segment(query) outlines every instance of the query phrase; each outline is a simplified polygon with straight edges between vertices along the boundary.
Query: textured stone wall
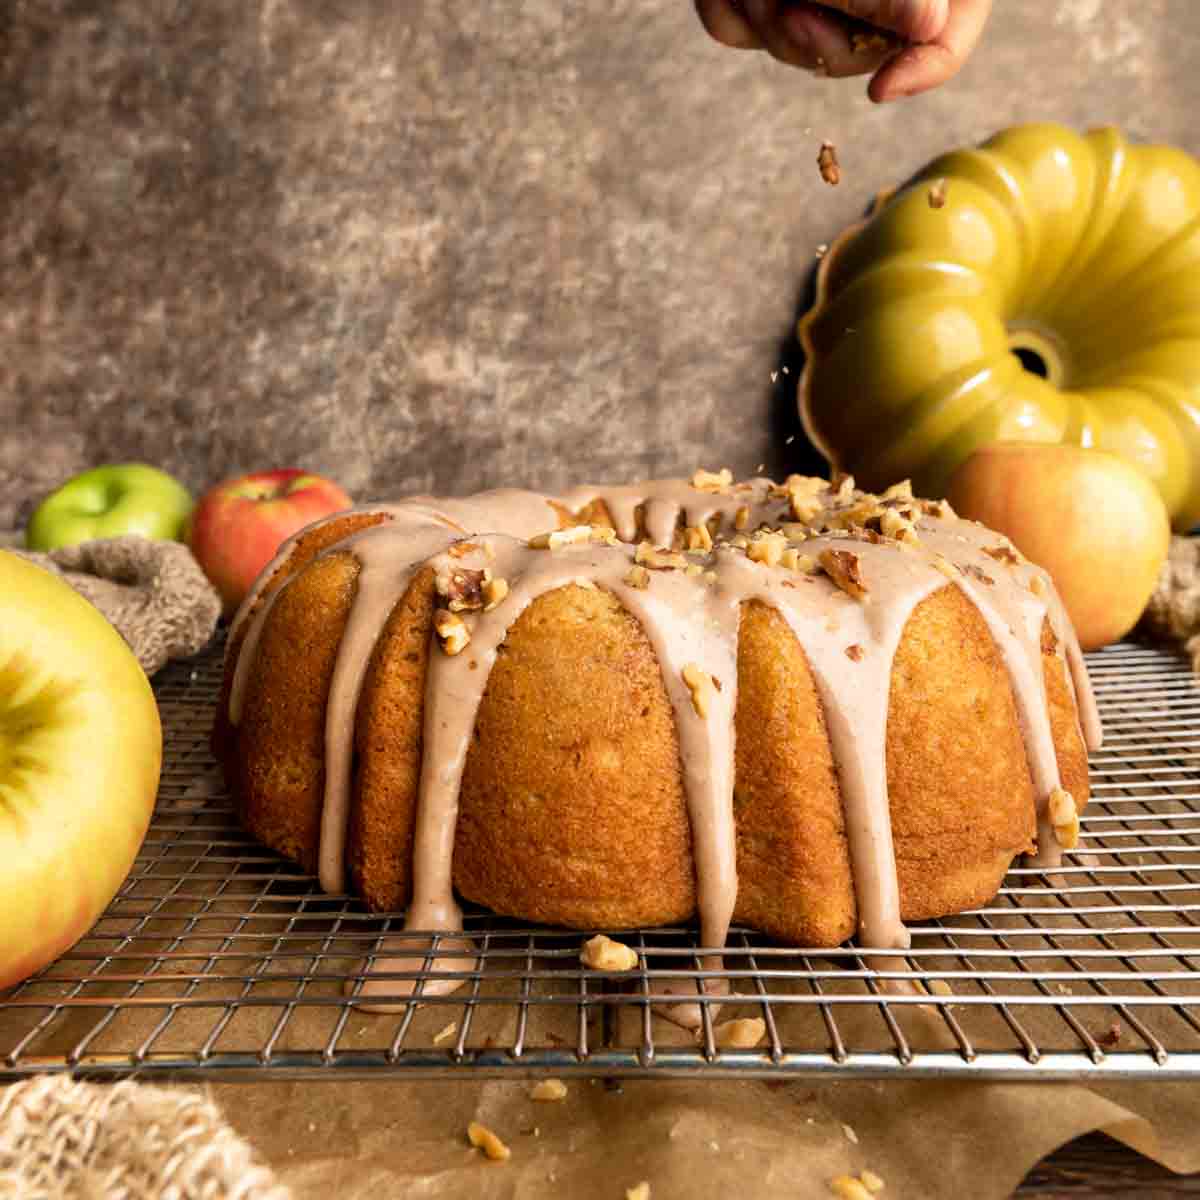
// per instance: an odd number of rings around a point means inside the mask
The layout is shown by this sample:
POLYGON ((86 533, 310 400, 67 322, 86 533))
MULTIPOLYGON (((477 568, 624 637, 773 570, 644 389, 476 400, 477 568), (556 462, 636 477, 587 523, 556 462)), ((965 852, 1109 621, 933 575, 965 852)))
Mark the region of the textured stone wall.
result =
POLYGON ((1192 0, 1001 0, 983 49, 953 87, 891 108, 872 108, 859 81, 821 82, 706 40, 687 0, 498 0, 482 5, 406 0, 9 0, 0 17, 0 527, 24 517, 36 496, 86 464, 138 456, 177 472, 194 489, 239 470, 297 463, 333 474, 360 498, 427 488, 453 492, 522 481, 553 487, 581 477, 611 480, 711 466, 786 468, 793 420, 782 377, 771 384, 818 246, 859 214, 873 193, 939 151, 1022 118, 1111 123, 1200 152, 1200 6, 1192 0), (824 137, 840 145, 844 181, 836 190, 821 184, 813 158, 824 137))

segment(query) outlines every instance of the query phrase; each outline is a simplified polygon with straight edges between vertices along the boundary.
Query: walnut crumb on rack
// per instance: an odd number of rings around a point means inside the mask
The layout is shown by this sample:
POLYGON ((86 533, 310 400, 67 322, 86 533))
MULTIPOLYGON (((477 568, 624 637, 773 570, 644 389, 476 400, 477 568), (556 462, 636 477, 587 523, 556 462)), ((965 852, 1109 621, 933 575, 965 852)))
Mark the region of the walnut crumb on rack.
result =
POLYGON ((603 934, 598 934, 585 942, 580 957, 584 965, 595 970, 619 972, 631 970, 638 965, 638 955, 632 948, 603 934))
POLYGON ((1122 1027, 1119 1022, 1113 1021, 1107 1030, 1097 1036, 1096 1041, 1103 1047, 1109 1049, 1113 1049, 1120 1043, 1123 1033, 1122 1027))

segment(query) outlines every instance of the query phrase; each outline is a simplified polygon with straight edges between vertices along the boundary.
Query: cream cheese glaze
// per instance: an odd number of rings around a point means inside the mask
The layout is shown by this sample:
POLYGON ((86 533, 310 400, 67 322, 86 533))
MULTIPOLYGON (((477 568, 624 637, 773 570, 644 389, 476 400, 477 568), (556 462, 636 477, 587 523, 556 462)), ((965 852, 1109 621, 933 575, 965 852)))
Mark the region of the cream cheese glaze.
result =
MULTIPOLYGON (((412 870, 413 892, 404 929, 453 933, 463 927, 451 880, 459 788, 478 709, 498 650, 516 619, 541 594, 569 585, 605 588, 637 619, 656 652, 675 717, 693 846, 701 944, 713 956, 724 946, 738 892, 733 797, 738 625, 743 602, 759 600, 778 610, 804 650, 820 696, 839 780, 859 918, 858 942, 867 948, 906 949, 910 938, 902 922, 886 782, 886 725, 892 662, 908 619, 921 601, 942 587, 958 586, 982 614, 1008 670, 1038 805, 1040 864, 1055 865, 1060 852, 1045 809, 1060 781, 1042 674, 1041 632, 1047 617, 1067 668, 1084 742, 1091 751, 1100 747, 1100 723, 1077 640, 1047 577, 999 535, 896 488, 880 499, 855 491, 852 480, 833 485, 794 477, 783 485, 698 475, 696 481, 668 480, 614 488, 579 488, 559 497, 506 489, 455 501, 421 497, 355 511, 381 515, 383 522, 350 534, 323 552, 351 552, 360 566, 351 614, 340 644, 326 711, 326 773, 320 831, 319 877, 325 891, 344 892, 355 714, 366 669, 389 614, 420 570, 432 565, 444 597, 455 574, 505 581, 509 591, 496 605, 460 613, 471 654, 430 653, 412 870), (543 535, 600 501, 617 534, 578 530, 546 547, 543 535), (705 706, 696 705, 684 668, 697 669, 714 682, 705 706), (704 548, 653 558, 648 547, 676 548, 686 528, 704 548), (852 558, 851 578, 834 582, 839 570, 828 554, 852 558)), ((242 607, 229 638, 232 647, 244 631, 229 698, 229 719, 236 725, 261 630, 283 586, 262 599, 265 584, 285 562, 304 530, 283 547, 242 607)), ((405 993, 404 984, 366 980, 360 995, 405 993)), ((378 971, 412 970, 420 957, 378 961, 378 971)))

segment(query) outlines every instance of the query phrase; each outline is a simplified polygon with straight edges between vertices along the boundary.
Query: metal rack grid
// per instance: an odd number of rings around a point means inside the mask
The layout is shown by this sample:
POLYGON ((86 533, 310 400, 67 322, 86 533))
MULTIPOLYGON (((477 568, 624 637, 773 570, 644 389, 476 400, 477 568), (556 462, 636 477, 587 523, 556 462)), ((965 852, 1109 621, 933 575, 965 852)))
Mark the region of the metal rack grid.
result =
POLYGON ((164 672, 156 684, 166 735, 165 765, 154 822, 128 881, 88 937, 42 973, 0 998, 0 1077, 44 1071, 235 1078, 474 1074, 967 1076, 980 1078, 1189 1077, 1200 1073, 1200 689, 1185 661, 1164 651, 1124 644, 1089 658, 1106 726, 1106 748, 1092 758, 1093 794, 1078 848, 1058 872, 1013 868, 997 898, 984 909, 915 926, 912 951, 868 963, 854 947, 804 953, 735 928, 719 971, 700 955, 692 928, 650 929, 616 935, 639 951, 639 968, 617 978, 581 967, 579 932, 533 928, 477 911, 467 915, 468 942, 437 944, 416 969, 380 973, 379 959, 402 941, 400 914, 370 915, 353 897, 323 895, 315 882, 240 831, 206 746, 220 673, 220 646, 164 672), (369 971, 377 978, 416 980, 420 1002, 388 1014, 365 1014, 352 997, 369 971), (695 1038, 660 1017, 665 982, 691 992, 702 1005, 703 1027, 695 1038), (766 1036, 755 1049, 722 1049, 720 1025, 732 1016, 762 1017, 766 1036), (736 997, 722 1002, 699 994, 702 978, 724 978, 736 997), (431 994, 431 983, 442 976, 463 980, 452 995, 431 994))

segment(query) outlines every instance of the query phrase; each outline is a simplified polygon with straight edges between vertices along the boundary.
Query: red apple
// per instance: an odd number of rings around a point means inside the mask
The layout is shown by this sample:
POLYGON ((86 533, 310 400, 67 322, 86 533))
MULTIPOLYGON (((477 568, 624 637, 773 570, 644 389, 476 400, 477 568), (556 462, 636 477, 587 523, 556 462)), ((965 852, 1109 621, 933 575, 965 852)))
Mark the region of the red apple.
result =
POLYGON ((328 480, 303 470, 292 468, 245 475, 216 485, 201 497, 190 518, 186 539, 191 551, 222 598, 225 616, 232 615, 250 590, 258 575, 274 556, 283 541, 302 528, 327 515, 351 507, 352 500, 340 487, 328 480))

